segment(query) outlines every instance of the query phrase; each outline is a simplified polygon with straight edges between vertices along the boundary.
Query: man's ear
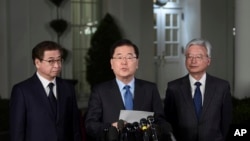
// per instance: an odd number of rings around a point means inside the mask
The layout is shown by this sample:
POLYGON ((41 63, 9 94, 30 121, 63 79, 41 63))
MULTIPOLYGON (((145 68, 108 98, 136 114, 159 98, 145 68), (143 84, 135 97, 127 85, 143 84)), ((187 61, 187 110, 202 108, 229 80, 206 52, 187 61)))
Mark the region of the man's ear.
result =
POLYGON ((113 67, 113 62, 111 58, 110 60, 111 68, 112 69, 113 69, 112 65, 113 67))
POLYGON ((39 64, 42 62, 38 59, 35 59, 34 64, 38 69, 39 65, 39 64))
POLYGON ((211 58, 208 58, 208 62, 207 65, 209 66, 211 62, 211 58))

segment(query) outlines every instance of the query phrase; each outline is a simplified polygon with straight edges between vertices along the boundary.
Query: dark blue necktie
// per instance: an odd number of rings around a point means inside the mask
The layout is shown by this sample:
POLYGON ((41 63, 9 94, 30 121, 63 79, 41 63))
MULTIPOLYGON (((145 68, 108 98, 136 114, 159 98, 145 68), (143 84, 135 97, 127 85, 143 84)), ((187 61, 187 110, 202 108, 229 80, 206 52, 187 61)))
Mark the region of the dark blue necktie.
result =
POLYGON ((52 110, 55 116, 56 116, 57 108, 57 101, 53 92, 54 83, 53 85, 53 83, 49 83, 48 87, 49 87, 50 90, 49 91, 48 99, 49 99, 52 110))
POLYGON ((199 120, 202 108, 202 97, 201 93, 200 88, 201 83, 199 82, 197 82, 195 83, 196 87, 194 95, 194 100, 193 98, 194 102, 194 103, 196 111, 196 115, 199 120))
POLYGON ((129 85, 125 85, 127 86, 124 86, 125 91, 126 90, 124 95, 125 105, 125 109, 128 110, 133 110, 133 99, 132 94, 130 90, 130 86, 129 85))

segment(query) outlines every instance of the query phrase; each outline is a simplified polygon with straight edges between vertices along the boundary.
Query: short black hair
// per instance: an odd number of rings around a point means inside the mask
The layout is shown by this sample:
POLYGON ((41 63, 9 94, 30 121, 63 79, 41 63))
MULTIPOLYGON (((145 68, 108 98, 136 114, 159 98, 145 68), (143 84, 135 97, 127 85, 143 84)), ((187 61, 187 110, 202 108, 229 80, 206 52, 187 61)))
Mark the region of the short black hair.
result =
POLYGON ((110 58, 112 58, 116 48, 120 46, 127 45, 133 47, 136 55, 136 58, 139 58, 139 50, 137 46, 129 40, 127 39, 122 39, 117 41, 111 46, 110 51, 110 58))
POLYGON ((61 58, 63 55, 63 49, 61 45, 55 42, 51 41, 43 41, 39 43, 33 48, 32 53, 33 64, 34 62, 35 64, 35 59, 37 59, 42 60, 44 56, 44 52, 50 50, 59 50, 61 54, 61 58))

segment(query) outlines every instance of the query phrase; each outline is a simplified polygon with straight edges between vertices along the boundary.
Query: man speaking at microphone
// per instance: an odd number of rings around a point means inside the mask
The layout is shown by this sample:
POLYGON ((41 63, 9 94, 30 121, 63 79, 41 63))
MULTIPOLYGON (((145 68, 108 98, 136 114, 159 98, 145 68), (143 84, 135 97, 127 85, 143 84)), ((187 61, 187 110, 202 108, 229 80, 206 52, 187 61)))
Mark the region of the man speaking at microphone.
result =
POLYGON ((164 113, 163 106, 156 84, 143 80, 135 78, 135 73, 138 68, 139 60, 139 51, 136 45, 131 42, 131 40, 123 39, 118 41, 111 47, 110 54, 110 60, 111 68, 115 75, 115 79, 99 84, 93 87, 90 97, 88 105, 88 109, 87 114, 85 120, 86 133, 97 140, 101 140, 100 136, 105 128, 109 128, 111 126, 118 128, 118 122, 119 118, 120 110, 136 110, 154 112, 156 120, 164 120, 164 113))

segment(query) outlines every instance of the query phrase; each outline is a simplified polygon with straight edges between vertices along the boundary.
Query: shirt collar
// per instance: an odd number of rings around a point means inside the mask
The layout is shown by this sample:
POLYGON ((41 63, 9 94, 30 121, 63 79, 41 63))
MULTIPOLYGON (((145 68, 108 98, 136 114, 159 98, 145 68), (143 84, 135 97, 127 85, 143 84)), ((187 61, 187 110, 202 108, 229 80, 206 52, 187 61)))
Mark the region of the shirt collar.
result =
POLYGON ((206 75, 208 74, 204 73, 200 80, 197 80, 190 75, 189 76, 190 84, 192 85, 196 82, 198 81, 199 82, 203 85, 205 85, 206 75))
POLYGON ((43 77, 37 72, 36 73, 44 88, 47 88, 49 83, 52 83, 50 82, 54 83, 55 86, 56 84, 55 78, 51 81, 49 81, 43 77))
POLYGON ((131 90, 135 89, 134 88, 134 83, 135 79, 133 78, 128 84, 124 84, 123 82, 116 78, 116 81, 119 87, 120 91, 122 91, 124 87, 124 86, 129 85, 131 90))

